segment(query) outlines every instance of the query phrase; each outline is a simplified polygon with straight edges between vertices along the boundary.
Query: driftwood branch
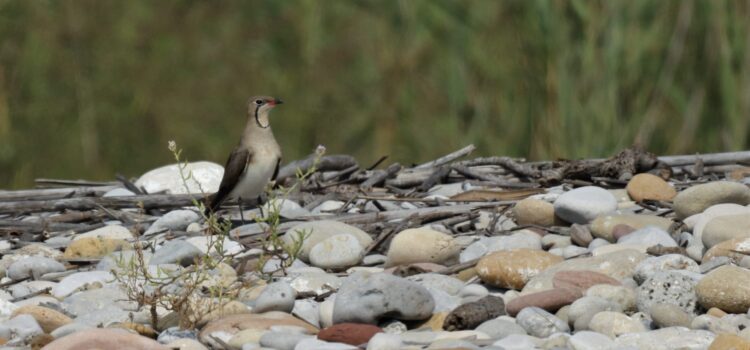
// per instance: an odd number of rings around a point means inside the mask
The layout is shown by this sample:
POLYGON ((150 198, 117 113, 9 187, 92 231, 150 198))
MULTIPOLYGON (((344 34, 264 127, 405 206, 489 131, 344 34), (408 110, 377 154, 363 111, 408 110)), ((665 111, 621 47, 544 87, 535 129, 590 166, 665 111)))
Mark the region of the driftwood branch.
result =
MULTIPOLYGON (((283 184, 296 177, 297 171, 306 172, 315 165, 316 154, 313 154, 304 159, 293 161, 284 166, 280 169, 276 179, 277 183, 283 184)), ((317 171, 321 172, 326 171, 337 171, 349 168, 358 164, 355 158, 348 155, 330 155, 330 156, 322 156, 316 166, 317 171)))
POLYGON ((465 156, 469 154, 477 148, 472 144, 465 147, 461 149, 451 153, 432 161, 418 165, 413 168, 418 169, 431 168, 436 167, 447 164, 455 160, 465 156))
POLYGON ((0 214, 15 213, 48 212, 54 212, 66 210, 79 210, 83 211, 88 210, 97 209, 101 207, 108 208, 137 208, 141 207, 145 209, 172 208, 192 206, 194 200, 201 200, 204 195, 196 194, 189 194, 187 195, 150 195, 115 197, 91 197, 69 198, 54 200, 23 201, 9 202, 0 202, 0 214))

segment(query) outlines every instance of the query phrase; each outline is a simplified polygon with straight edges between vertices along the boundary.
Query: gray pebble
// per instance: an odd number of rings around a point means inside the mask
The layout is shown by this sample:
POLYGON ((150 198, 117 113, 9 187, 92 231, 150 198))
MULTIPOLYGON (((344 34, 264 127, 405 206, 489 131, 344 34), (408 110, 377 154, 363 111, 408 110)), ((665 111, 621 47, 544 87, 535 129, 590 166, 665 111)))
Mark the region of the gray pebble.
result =
POLYGON ((261 293, 255 301, 253 312, 257 313, 261 313, 269 311, 275 311, 290 312, 294 309, 297 293, 287 282, 276 282, 268 285, 261 293))
POLYGON ((687 313, 677 306, 672 304, 655 304, 651 306, 650 315, 655 326, 659 328, 663 328, 675 326, 685 327, 689 327, 692 321, 692 316, 687 313))
POLYGON ((296 333, 278 332, 273 331, 263 334, 260 338, 259 343, 261 346, 279 350, 293 350, 298 343, 304 339, 309 338, 314 338, 314 336, 304 334, 296 333))
POLYGON ((37 279, 47 273, 66 271, 65 266, 56 260, 50 258, 39 256, 30 257, 24 258, 15 262, 9 266, 6 272, 8 277, 14 280, 19 280, 27 278, 32 278, 37 279))
POLYGON ((661 303, 664 304, 673 304, 678 306, 687 313, 692 314, 695 312, 697 301, 697 296, 695 288, 697 282, 692 278, 677 271, 662 271, 654 274, 639 287, 636 293, 636 301, 638 310, 645 313, 649 313, 652 305, 661 303))
POLYGON ((193 264, 196 259, 204 255, 202 251, 195 246, 183 240, 174 240, 165 243, 157 250, 155 252, 149 261, 149 265, 174 264, 178 264, 182 266, 188 266, 193 264))
POLYGON ((513 334, 521 334, 525 335, 527 334, 526 330, 517 324, 512 318, 506 316, 502 316, 498 318, 486 321, 478 326, 475 330, 482 332, 494 339, 501 339, 513 334))
POLYGON ((562 332, 566 333, 570 331, 570 327, 561 320, 552 314, 538 307, 526 307, 516 316, 516 322, 530 335, 542 338, 545 338, 553 334, 562 332))
POLYGON ((345 279, 335 298, 333 314, 333 323, 354 322, 374 324, 381 318, 389 316, 401 320, 421 320, 429 318, 432 314, 435 307, 435 301, 427 289, 414 282, 388 274, 381 273, 370 275, 359 273, 355 273, 345 279))

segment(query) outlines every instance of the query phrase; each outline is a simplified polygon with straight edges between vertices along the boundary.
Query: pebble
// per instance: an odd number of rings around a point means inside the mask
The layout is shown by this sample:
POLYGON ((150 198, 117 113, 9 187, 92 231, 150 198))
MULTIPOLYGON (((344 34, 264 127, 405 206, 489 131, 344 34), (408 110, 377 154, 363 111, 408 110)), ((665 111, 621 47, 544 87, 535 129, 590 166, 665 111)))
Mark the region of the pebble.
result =
POLYGON ((310 262, 315 266, 325 269, 338 270, 346 269, 359 263, 364 253, 364 249, 359 242, 356 237, 350 234, 342 234, 330 237, 313 246, 310 252, 309 257, 310 262))
POLYGON ((552 204, 542 200, 530 198, 526 198, 516 203, 512 210, 514 216, 517 224, 522 225, 537 225, 547 227, 556 224, 555 210, 552 204))
POLYGON ((44 331, 32 315, 26 314, 20 314, 0 324, 0 329, 5 329, 14 337, 5 345, 18 345, 29 341, 33 337, 39 335, 44 334, 44 331))
POLYGON ((554 205, 555 215, 571 223, 585 224, 593 220, 599 216, 613 211, 617 209, 617 199, 608 191, 598 187, 592 186, 586 186, 571 190, 563 194, 555 200, 554 205))
POLYGON ((20 280, 28 278, 37 279, 43 275, 49 273, 67 271, 64 265, 53 259, 40 256, 30 257, 24 258, 13 263, 7 268, 6 272, 8 277, 14 280, 20 280))
POLYGON ((435 307, 435 301, 427 289, 414 282, 391 275, 381 273, 370 275, 356 272, 345 279, 335 298, 333 313, 333 324, 347 322, 375 324, 382 318, 388 316, 401 320, 423 320, 430 317, 435 307))
POLYGON ((263 313, 269 311, 275 311, 290 312, 294 309, 297 293, 287 282, 276 282, 267 285, 256 300, 253 308, 253 312, 258 313, 263 313))
POLYGON ((714 350, 750 349, 750 341, 739 336, 731 334, 723 333, 718 335, 711 344, 709 349, 714 350))
POLYGON ((599 333, 588 331, 579 331, 568 339, 568 347, 572 350, 598 350, 613 347, 614 343, 609 337, 599 333))
POLYGON ((174 231, 184 231, 190 224, 195 222, 202 218, 198 213, 192 210, 173 210, 160 217, 144 232, 143 236, 149 236, 154 234, 171 230, 174 231))
POLYGON ((693 215, 683 221, 686 225, 688 229, 692 231, 697 240, 702 243, 702 234, 706 224, 715 218, 721 216, 730 215, 747 214, 750 210, 748 207, 732 203, 727 203, 723 204, 716 204, 706 209, 701 213, 693 215))
POLYGON ((376 334, 382 332, 382 329, 376 326, 368 324, 345 323, 341 323, 321 330, 317 335, 318 339, 330 342, 344 343, 346 344, 358 346, 366 343, 376 334))
POLYGON ((201 330, 199 334, 199 340, 203 343, 211 346, 218 347, 212 337, 214 336, 226 341, 239 332, 245 330, 259 330, 263 331, 268 330, 272 327, 282 325, 302 327, 312 333, 317 332, 317 329, 306 323, 286 313, 273 311, 260 314, 237 314, 225 316, 209 322, 201 330))
POLYGON ((604 215, 598 217, 591 222, 591 232, 594 237, 601 238, 611 242, 615 241, 613 234, 614 228, 619 225, 626 225, 636 229, 641 229, 648 226, 654 226, 664 230, 668 230, 672 223, 670 219, 652 215, 632 214, 613 214, 611 215, 604 215))
POLYGON ((550 312, 554 312, 565 306, 570 304, 582 296, 581 291, 579 290, 567 288, 557 288, 553 289, 532 293, 522 295, 511 300, 506 304, 506 311, 509 315, 514 316, 518 314, 522 310, 528 307, 537 307, 550 312))
POLYGON ((461 263, 480 258, 490 253, 499 251, 521 249, 542 250, 541 238, 538 234, 525 230, 507 236, 500 236, 487 238, 483 237, 468 246, 461 252, 459 260, 461 263))
POLYGON ((697 284, 696 289, 697 296, 699 304, 707 309, 714 307, 718 308, 726 312, 735 313, 746 313, 750 307, 750 289, 746 288, 750 285, 750 272, 746 269, 729 265, 725 265, 710 272, 697 284))
POLYGON ((270 331, 262 334, 258 342, 261 346, 273 349, 282 350, 293 350, 298 343, 305 339, 314 338, 312 335, 295 333, 283 332, 270 331))
POLYGON ((660 177, 646 173, 642 173, 636 175, 631 178, 626 187, 628 195, 635 201, 651 200, 668 201, 672 200, 677 195, 676 190, 660 177))
POLYGON ((547 337, 555 333, 562 332, 569 332, 570 330, 567 324, 552 314, 542 309, 535 307, 529 307, 522 310, 516 317, 516 322, 530 335, 542 338, 547 337))
POLYGON ((493 343, 493 346, 497 347, 497 349, 508 350, 519 350, 538 349, 538 346, 541 345, 541 340, 535 337, 528 335, 516 334, 512 334, 493 343))
POLYGON ((213 193, 218 191, 220 183, 224 173, 224 169, 221 165, 210 162, 201 161, 199 162, 187 163, 182 172, 186 175, 192 173, 191 179, 185 184, 180 174, 179 166, 176 164, 169 165, 154 169, 142 175, 134 184, 139 188, 144 188, 147 193, 156 193, 165 191, 169 194, 176 194, 199 193, 203 191, 207 193, 213 193))
POLYGON ((650 315, 656 327, 663 328, 676 326, 683 327, 690 327, 693 317, 678 306, 673 304, 667 304, 659 303, 651 306, 650 311, 650 315))
POLYGON ((393 237, 388 250, 386 266, 393 266, 412 263, 428 262, 433 263, 451 263, 457 260, 461 249, 459 245, 455 243, 452 236, 429 228, 417 228, 415 229, 408 229, 400 232, 393 237))
POLYGON ((131 249, 130 245, 127 241, 120 239, 115 239, 95 237, 89 237, 73 241, 65 250, 63 257, 69 259, 84 258, 82 259, 95 258, 100 258, 112 252, 131 249))
POLYGON ((737 238, 722 242, 713 246, 712 248, 705 252, 700 259, 703 262, 707 262, 717 257, 725 256, 728 257, 733 261, 741 261, 747 255, 738 252, 750 252, 750 238, 737 238))
POLYGON ((585 291, 585 296, 593 296, 602 298, 618 304, 623 311, 630 312, 637 310, 636 297, 634 290, 625 286, 606 284, 599 284, 590 287, 585 291))
POLYGON ((370 340, 367 345, 366 350, 397 350, 401 349, 402 343, 401 337, 397 335, 391 334, 382 333, 378 333, 373 336, 370 340))
POLYGON ((677 247, 677 243, 666 231, 654 226, 647 226, 647 227, 640 229, 623 236, 617 240, 618 245, 644 245, 649 247, 659 245, 666 247, 677 247))
POLYGON ((77 272, 67 276, 60 281, 51 291, 52 295, 58 298, 63 298, 79 290, 86 289, 86 287, 100 287, 113 282, 115 277, 109 271, 88 271, 86 272, 77 272))
POLYGON ((621 312, 603 311, 595 314, 591 319, 588 326, 590 330, 606 335, 613 339, 624 334, 630 333, 645 332, 647 329, 640 321, 627 316, 621 312))
POLYGON ((682 309, 686 313, 691 314, 695 313, 697 304, 698 297, 696 293, 696 281, 692 278, 677 271, 663 271, 655 273, 648 279, 641 284, 637 290, 636 297, 637 307, 639 311, 646 313, 650 313, 651 306, 657 304, 670 304, 675 305, 682 309))
POLYGON ((328 220, 321 220, 302 223, 291 228, 282 237, 283 242, 288 245, 292 246, 296 243, 302 242, 299 254, 299 259, 309 263, 309 256, 310 252, 315 245, 330 237, 342 234, 350 234, 356 237, 363 249, 367 247, 372 242, 372 238, 365 232, 353 226, 336 221, 328 220))
POLYGON ((483 282, 496 287, 516 289, 522 289, 528 280, 534 277, 547 268, 562 261, 562 258, 540 250, 518 249, 517 250, 501 251, 493 253, 482 258, 478 263, 475 268, 483 282))
POLYGON ((148 265, 177 264, 183 266, 188 266, 193 264, 196 259, 204 255, 205 254, 194 245, 182 240, 173 240, 167 242, 157 249, 149 260, 148 265))
POLYGON ((710 249, 712 247, 720 243, 730 240, 735 239, 750 238, 750 213, 744 213, 746 214, 732 215, 728 215, 718 216, 710 220, 705 226, 702 233, 702 241, 705 247, 710 249))
POLYGON ((48 344, 44 349, 65 350, 90 349, 107 349, 130 350, 169 350, 170 348, 146 337, 131 333, 123 330, 107 329, 88 329, 58 339, 48 344))
POLYGON ((76 235, 73 239, 74 241, 86 238, 100 238, 128 240, 134 238, 133 234, 126 228, 120 225, 114 224, 116 225, 108 225, 91 231, 76 235))
POLYGON ((513 334, 518 334, 525 335, 527 334, 525 329, 517 324, 513 318, 506 316, 500 316, 500 317, 490 320, 484 322, 477 327, 476 330, 484 333, 494 339, 501 339, 513 334))
POLYGON ((683 219, 695 214, 701 213, 712 205, 724 203, 734 203, 742 205, 750 204, 750 188, 740 183, 725 181, 717 181, 693 186, 679 193, 674 197, 673 206, 678 219, 683 219))
POLYGON ((58 328, 70 323, 73 321, 70 317, 58 311, 48 308, 40 306, 24 306, 14 310, 13 317, 24 314, 31 315, 41 327, 45 333, 50 333, 58 328))
POLYGON ((657 272, 669 270, 682 270, 699 273, 700 269, 697 263, 693 260, 683 255, 677 254, 668 254, 663 256, 653 257, 648 257, 636 266, 633 278, 640 284, 645 281, 657 272))
POLYGON ((678 349, 693 350, 708 349, 715 336, 712 332, 699 330, 692 330, 682 327, 669 327, 645 332, 622 334, 615 341, 616 346, 627 347, 643 350, 665 350, 678 349))
POLYGON ((647 257, 642 253, 629 249, 592 257, 567 260, 557 264, 547 269, 526 283, 522 292, 527 293, 551 289, 553 286, 552 281, 555 274, 561 271, 591 271, 606 275, 616 280, 632 277, 637 264, 647 257))
POLYGON ((589 324, 594 315, 600 312, 607 311, 622 312, 623 310, 621 305, 603 298, 594 296, 586 296, 577 300, 571 304, 567 312, 568 322, 577 331, 586 330, 589 328, 589 324))

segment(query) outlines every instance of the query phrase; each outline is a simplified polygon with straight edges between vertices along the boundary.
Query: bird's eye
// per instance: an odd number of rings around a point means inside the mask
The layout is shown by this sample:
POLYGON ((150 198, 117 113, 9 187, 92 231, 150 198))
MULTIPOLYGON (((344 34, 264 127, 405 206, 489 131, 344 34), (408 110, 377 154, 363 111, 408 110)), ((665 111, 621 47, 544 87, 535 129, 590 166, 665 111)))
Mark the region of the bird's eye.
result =
POLYGON ((256 100, 255 103, 256 105, 260 105, 263 104, 264 101, 260 99, 256 100))

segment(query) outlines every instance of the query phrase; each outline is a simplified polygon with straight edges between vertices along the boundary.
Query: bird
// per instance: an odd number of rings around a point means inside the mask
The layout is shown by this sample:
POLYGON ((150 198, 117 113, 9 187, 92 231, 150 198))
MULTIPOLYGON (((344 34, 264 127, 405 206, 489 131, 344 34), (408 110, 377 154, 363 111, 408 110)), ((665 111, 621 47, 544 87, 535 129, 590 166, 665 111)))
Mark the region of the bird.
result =
POLYGON ((219 209, 223 202, 230 200, 239 200, 241 209, 242 200, 260 197, 269 181, 275 180, 278 173, 282 156, 281 149, 273 134, 269 119, 269 114, 272 109, 284 102, 280 99, 269 96, 254 96, 249 99, 247 105, 247 121, 239 143, 230 154, 226 163, 224 173, 217 192, 208 198, 205 214, 207 216, 219 209))

